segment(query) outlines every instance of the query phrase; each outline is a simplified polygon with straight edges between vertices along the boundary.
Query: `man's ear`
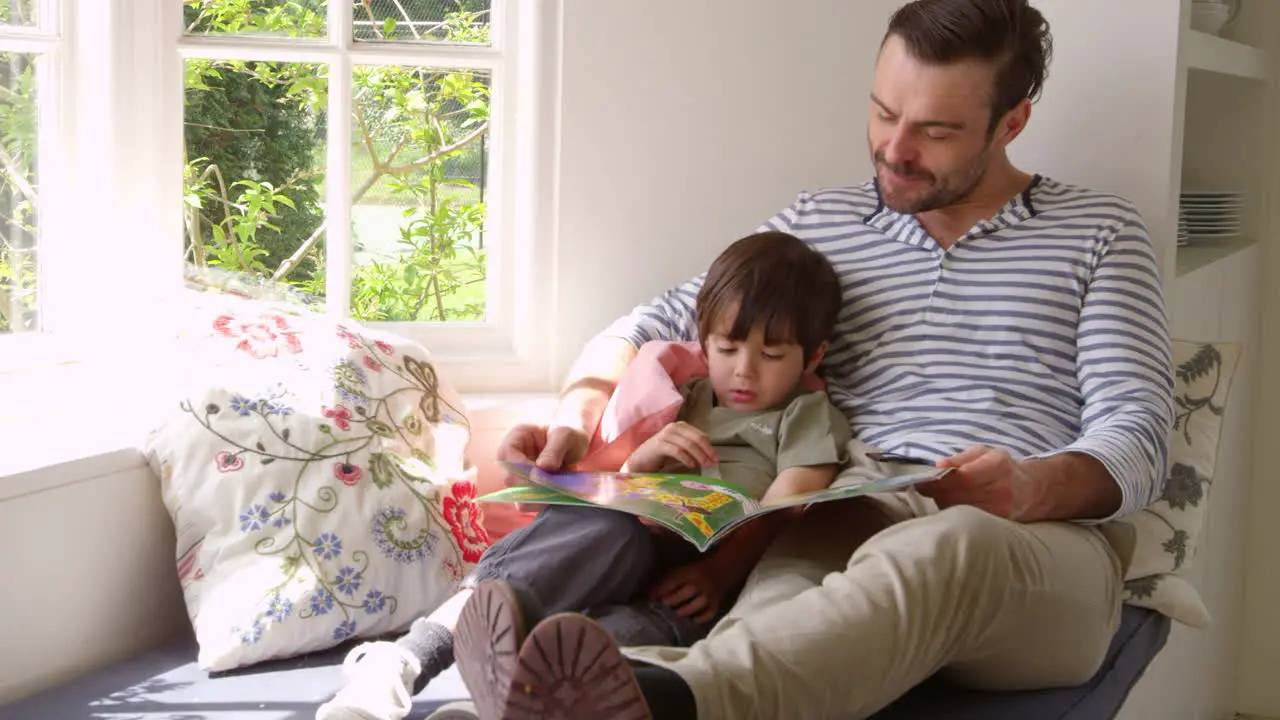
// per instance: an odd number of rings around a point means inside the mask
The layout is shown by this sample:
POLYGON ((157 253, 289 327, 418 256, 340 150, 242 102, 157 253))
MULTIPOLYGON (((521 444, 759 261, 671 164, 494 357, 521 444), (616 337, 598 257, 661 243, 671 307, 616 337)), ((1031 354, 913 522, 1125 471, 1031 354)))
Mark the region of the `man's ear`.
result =
POLYGON ((1031 115, 1032 105, 1029 99, 1023 98, 1016 106, 1005 114, 998 123, 993 135, 993 143, 999 148, 1007 147, 1011 143, 1025 130, 1031 115))
POLYGON ((805 367, 805 373, 811 374, 815 373, 829 347, 828 341, 823 341, 815 350, 805 367))

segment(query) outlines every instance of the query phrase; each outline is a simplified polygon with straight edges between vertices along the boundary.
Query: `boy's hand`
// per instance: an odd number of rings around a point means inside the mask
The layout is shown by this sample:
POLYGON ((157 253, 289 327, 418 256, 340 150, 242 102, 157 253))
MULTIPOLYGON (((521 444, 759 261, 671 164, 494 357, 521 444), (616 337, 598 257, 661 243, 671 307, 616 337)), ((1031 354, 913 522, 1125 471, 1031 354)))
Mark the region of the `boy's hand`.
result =
POLYGON ((654 584, 650 592, 651 599, 670 607, 680 616, 690 618, 698 623, 705 623, 715 618, 720 608, 725 591, 712 567, 703 561, 686 564, 671 571, 654 584))
POLYGON ((718 464, 718 459, 706 433, 684 422, 674 422, 661 429, 634 451, 628 460, 626 469, 631 472, 649 473, 658 472, 665 464, 668 459, 673 460, 686 468, 695 469, 718 464))
MULTIPOLYGON (((580 459, 587 448, 586 434, 566 427, 550 427, 543 425, 520 424, 512 428, 499 444, 496 454, 498 460, 519 464, 534 464, 545 471, 560 471, 580 459)), ((527 480, 506 472, 503 479, 504 487, 524 484, 527 480)), ((535 512, 541 509, 541 505, 518 503, 515 508, 520 512, 535 512)))

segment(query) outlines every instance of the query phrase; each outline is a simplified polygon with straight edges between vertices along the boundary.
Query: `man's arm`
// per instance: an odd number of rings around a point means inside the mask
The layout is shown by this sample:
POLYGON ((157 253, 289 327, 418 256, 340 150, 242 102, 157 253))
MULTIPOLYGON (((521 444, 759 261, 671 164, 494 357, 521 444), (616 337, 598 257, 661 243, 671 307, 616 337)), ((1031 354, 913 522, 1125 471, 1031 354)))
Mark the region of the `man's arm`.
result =
POLYGON ((1167 470, 1169 437, 1173 421, 1173 374, 1169 331, 1156 254, 1140 217, 1134 209, 1131 220, 1121 228, 1100 257, 1084 297, 1077 336, 1077 374, 1083 397, 1081 437, 1058 453, 1041 460, 1027 460, 1026 469, 1043 489, 1039 494, 1040 514, 1048 517, 1096 520, 1131 514, 1157 500, 1162 493, 1167 470))
POLYGON ((555 427, 566 427, 590 435, 597 425, 617 384, 637 352, 637 348, 629 341, 620 337, 601 335, 588 342, 570 369, 566 382, 562 390, 551 425, 555 427))
POLYGON ((570 370, 549 426, 547 443, 536 463, 545 469, 558 469, 578 461, 586 450, 590 437, 595 430, 617 385, 642 344, 654 340, 678 341, 691 339, 695 335, 694 302, 702 280, 700 276, 659 296, 649 303, 638 306, 629 314, 620 318, 586 344, 570 370))
POLYGON ((1078 453, 1065 453, 1051 457, 1026 460, 1020 464, 1026 480, 1031 487, 1022 519, 1028 522, 1046 520, 1102 519, 1113 516, 1120 511, 1124 499, 1121 487, 1102 462, 1092 456, 1078 453))
POLYGON ((1099 260, 1083 301, 1077 337, 1077 374, 1083 397, 1081 436, 1063 450, 1018 462, 1018 472, 1025 489, 1021 510, 1022 520, 1101 520, 1132 514, 1158 499, 1163 489, 1168 462, 1168 440, 1173 420, 1173 378, 1169 331, 1157 260, 1146 229, 1135 210, 1132 218, 1117 234, 1099 260))
POLYGON ((976 446, 938 463, 957 470, 941 480, 919 486, 919 492, 936 500, 940 507, 967 504, 1019 521, 1061 520, 1100 521, 1134 513, 1158 499, 1163 489, 1173 417, 1171 346, 1155 254, 1139 215, 1130 208, 1131 218, 1101 253, 1083 300, 1077 336, 1077 374, 1083 398, 1081 433, 1068 447, 1016 462, 1003 450, 976 446))

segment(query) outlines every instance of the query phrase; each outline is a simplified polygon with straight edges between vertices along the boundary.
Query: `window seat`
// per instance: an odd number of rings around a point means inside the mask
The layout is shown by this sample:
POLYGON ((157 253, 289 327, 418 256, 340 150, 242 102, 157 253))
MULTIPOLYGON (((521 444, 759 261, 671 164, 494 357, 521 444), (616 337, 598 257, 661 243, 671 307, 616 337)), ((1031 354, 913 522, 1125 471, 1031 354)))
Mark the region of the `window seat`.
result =
MULTIPOLYGON (((0 717, 27 720, 80 720, 116 718, 147 720, 176 717, 206 720, 241 718, 248 720, 312 720, 316 707, 330 697, 342 683, 342 661, 351 644, 323 652, 211 676, 196 666, 194 641, 184 638, 174 643, 1 708, 0 717)), ((1171 621, 1149 610, 1126 606, 1118 633, 1098 674, 1088 684, 1074 688, 1031 692, 987 693, 962 690, 937 679, 930 680, 875 716, 874 720, 1096 720, 1114 717, 1131 689, 1168 638, 1171 621)), ((424 718, 443 703, 468 697, 455 667, 434 681, 414 699, 413 719, 424 718)))

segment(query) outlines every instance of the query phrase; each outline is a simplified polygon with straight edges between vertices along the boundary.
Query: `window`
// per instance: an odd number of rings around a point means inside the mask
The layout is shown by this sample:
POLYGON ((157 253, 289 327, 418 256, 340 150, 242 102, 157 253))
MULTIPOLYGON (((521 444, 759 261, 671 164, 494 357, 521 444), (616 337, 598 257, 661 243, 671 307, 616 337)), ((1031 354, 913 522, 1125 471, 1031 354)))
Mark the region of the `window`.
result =
POLYGON ((250 273, 290 284, 324 301, 329 311, 370 323, 395 323, 395 330, 423 341, 433 352, 459 355, 517 356, 512 328, 521 303, 516 269, 521 249, 515 222, 521 143, 532 143, 535 136, 516 122, 521 63, 516 59, 522 6, 542 5, 498 0, 183 0, 182 34, 177 47, 183 63, 183 256, 189 273, 212 267, 250 273))
POLYGON ((55 175, 57 142, 50 142, 58 133, 58 74, 62 44, 58 4, 47 0, 0 0, 0 334, 35 332, 41 328, 41 248, 43 233, 42 214, 46 175, 55 175))
POLYGON ((329 312, 393 330, 424 343, 458 386, 468 390, 529 390, 548 386, 550 361, 531 329, 547 313, 546 256, 536 244, 548 225, 540 208, 551 205, 548 152, 554 109, 547 97, 557 75, 543 35, 554 28, 555 3, 548 0, 0 0, 0 333, 28 332, 76 345, 93 334, 98 349, 118 331, 121 313, 138 332, 185 275, 235 272, 287 283, 322 301, 329 312))

